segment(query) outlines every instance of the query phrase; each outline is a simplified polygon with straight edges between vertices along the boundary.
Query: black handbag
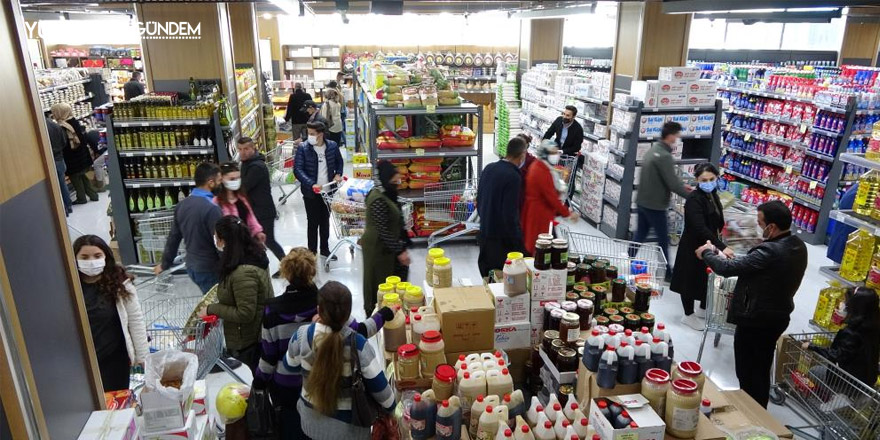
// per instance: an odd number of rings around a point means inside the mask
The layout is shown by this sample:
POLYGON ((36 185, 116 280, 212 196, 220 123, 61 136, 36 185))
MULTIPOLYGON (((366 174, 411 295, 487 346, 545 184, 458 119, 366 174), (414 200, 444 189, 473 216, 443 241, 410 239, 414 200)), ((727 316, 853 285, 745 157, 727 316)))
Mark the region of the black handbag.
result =
POLYGON ((247 400, 246 418, 249 437, 252 440, 274 440, 278 439, 278 428, 275 410, 273 406, 268 392, 264 389, 252 389, 247 400))
POLYGON ((350 357, 351 379, 352 424, 359 427, 372 427, 378 416, 378 411, 377 406, 373 398, 367 392, 360 366, 356 340, 356 333, 352 333, 351 338, 351 353, 350 357))

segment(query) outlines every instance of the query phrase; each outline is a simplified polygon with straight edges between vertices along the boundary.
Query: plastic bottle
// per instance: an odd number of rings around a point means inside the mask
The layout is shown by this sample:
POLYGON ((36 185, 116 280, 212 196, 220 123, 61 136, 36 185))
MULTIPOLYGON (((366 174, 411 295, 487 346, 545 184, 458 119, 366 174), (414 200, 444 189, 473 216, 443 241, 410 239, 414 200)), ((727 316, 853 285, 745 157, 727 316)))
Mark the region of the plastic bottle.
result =
POLYGON ((478 395, 474 401, 470 411, 469 420, 469 433, 472 439, 476 437, 479 426, 480 419, 485 411, 487 407, 499 405, 499 401, 497 396, 488 396, 478 395))
POLYGON ((602 355, 600 361, 598 371, 596 378, 597 384, 601 388, 614 388, 615 386, 618 373, 618 359, 615 350, 615 348, 609 345, 606 350, 602 355))
POLYGON ((665 324, 661 323, 657 323, 654 334, 655 337, 659 337, 667 344, 668 350, 668 355, 670 359, 674 358, 674 348, 672 339, 670 333, 666 329, 665 324))
POLYGON ((453 396, 446 400, 442 401, 438 407, 435 427, 435 435, 438 440, 459 440, 461 437, 462 417, 461 404, 460 400, 457 396, 453 396))
POLYGON ((622 410, 612 422, 613 426, 617 429, 622 429, 628 427, 632 421, 629 414, 626 410, 622 410))
POLYGON ((544 417, 542 422, 535 426, 534 433, 534 438, 537 440, 556 440, 555 432, 553 428, 553 423, 544 417))
POLYGON ((427 439, 435 435, 436 417, 437 408, 433 399, 427 398, 423 398, 423 394, 416 394, 413 400, 413 404, 410 410, 410 430, 413 440, 427 439))
POLYGON ((711 414, 713 409, 712 408, 710 400, 705 398, 701 400, 700 412, 708 418, 711 414))
POLYGON ((616 418, 623 412, 623 408, 619 403, 611 401, 609 407, 609 411, 611 415, 611 419, 612 423, 615 418, 616 418))
POLYGON ((467 366, 466 357, 466 356, 462 354, 458 358, 453 366, 454 366, 456 373, 460 371, 462 366, 467 366))
POLYGON ((611 419, 611 414, 609 406, 608 401, 603 399, 604 400, 601 400, 597 401, 597 406, 600 412, 606 419, 610 421, 611 419))
POLYGON ((522 425, 517 427, 514 433, 514 440, 537 440, 532 432, 532 431, 528 425, 522 425))
POLYGON ((463 419, 467 421, 473 421, 473 431, 470 436, 475 435, 476 429, 476 422, 479 420, 472 420, 471 416, 472 406, 476 404, 477 396, 484 396, 486 391, 484 372, 483 371, 465 373, 463 380, 459 381, 458 388, 458 395, 461 400, 463 419))
POLYGON ((558 414, 562 409, 561 404, 555 394, 550 394, 547 405, 544 409, 544 413, 551 422, 555 422, 557 420, 558 414))
POLYGON ((635 338, 633 332, 629 329, 625 329, 624 334, 621 338, 621 342, 627 342, 627 344, 632 348, 635 344, 635 338))
POLYGON ((521 390, 515 390, 508 395, 509 399, 505 399, 507 403, 504 404, 509 407, 509 422, 510 426, 515 427, 515 420, 525 414, 527 409, 523 394, 521 390))
POLYGON ((527 292, 528 274, 528 269, 523 259, 523 254, 519 253, 510 253, 506 262, 502 270, 503 275, 504 293, 509 296, 515 296, 527 292))
POLYGON ((565 405, 563 409, 563 413, 568 420, 573 422, 576 415, 576 411, 579 411, 579 405, 576 398, 573 395, 569 394, 565 405))
POLYGON ((584 414, 578 410, 574 419, 572 422, 574 429, 580 439, 586 439, 588 434, 589 428, 588 418, 584 414))
POLYGON ((625 341, 622 341, 616 352, 618 359, 618 382, 622 384, 630 384, 637 383, 640 378, 638 374, 638 369, 639 367, 635 360, 634 356, 635 352, 634 348, 625 341))
POLYGON ((431 377, 438 366, 446 363, 445 352, 445 344, 442 336, 439 331, 429 330, 423 333, 419 343, 420 353, 420 364, 422 377, 431 377))
POLYGON ((566 430, 570 427, 571 423, 563 416, 559 416, 554 424, 554 432, 557 440, 561 440, 565 439, 566 430))
POLYGON ((846 244, 840 268, 840 274, 844 279, 855 282, 859 282, 865 280, 871 264, 871 259, 874 249, 876 240, 874 236, 861 228, 849 234, 846 244))
POLYGON ((655 335, 651 351, 651 358, 654 363, 655 368, 659 368, 665 371, 670 372, 671 369, 672 359, 670 355, 667 343, 661 340, 661 338, 655 335))
POLYGON ((880 188, 880 171, 875 170, 871 170, 859 177, 859 185, 853 206, 853 210, 858 214, 866 216, 871 216, 875 206, 875 199, 880 188))
POLYGON ((493 440, 497 433, 499 426, 499 421, 498 417, 494 412, 494 408, 490 405, 485 407, 485 411, 482 412, 479 418, 477 430, 475 439, 480 440, 493 440))
POLYGON ((569 424, 566 428, 566 430, 563 436, 563 440, 581 440, 581 439, 573 425, 574 424, 569 424))
POLYGON ((530 426, 535 426, 538 422, 538 417, 539 413, 543 413, 544 408, 541 404, 537 396, 532 396, 530 405, 525 415, 526 420, 530 426))
POLYGON ((599 330, 594 328, 591 332, 591 335, 587 338, 586 343, 585 352, 582 361, 587 369, 592 372, 598 371, 598 364, 602 353, 602 349, 604 345, 604 337, 600 334, 599 330))
POLYGON ((645 343, 641 340, 637 340, 634 349, 634 359, 638 367, 638 378, 643 378, 645 374, 649 369, 654 368, 654 364, 651 358, 651 347, 650 343, 645 343))
POLYGON ((608 334, 604 337, 605 346, 614 348, 615 350, 619 345, 621 339, 619 334, 613 330, 609 330, 608 334))
POLYGON ((506 368, 501 370, 486 371, 487 389, 487 394, 494 395, 502 396, 513 392, 513 380, 506 368))
POLYGON ((405 315, 400 307, 395 307, 394 318, 390 321, 386 322, 383 327, 383 331, 384 347, 386 351, 396 352, 399 346, 408 343, 406 342, 405 315))
POLYGON ((513 430, 508 427, 507 425, 502 422, 499 422, 499 426, 494 440, 513 440, 513 430))
POLYGON ((423 333, 431 330, 439 332, 441 331, 439 317, 435 314, 424 314, 426 315, 417 314, 413 317, 411 341, 420 341, 423 333))
POLYGON ((494 412, 499 421, 499 422, 503 423, 504 426, 508 426, 509 414, 509 407, 503 403, 503 400, 500 404, 494 407, 494 412))

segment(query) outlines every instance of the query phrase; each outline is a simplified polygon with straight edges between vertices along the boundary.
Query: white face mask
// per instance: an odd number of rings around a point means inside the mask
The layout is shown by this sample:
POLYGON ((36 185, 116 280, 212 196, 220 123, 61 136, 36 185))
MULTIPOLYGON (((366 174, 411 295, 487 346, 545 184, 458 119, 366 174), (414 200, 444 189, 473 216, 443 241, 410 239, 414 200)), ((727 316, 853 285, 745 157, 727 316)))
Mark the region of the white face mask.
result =
POLYGON ((223 185, 228 189, 234 191, 236 191, 240 189, 241 185, 241 179, 237 179, 229 181, 224 181, 223 185))
POLYGON ((98 258, 100 259, 82 260, 77 259, 78 270, 85 275, 89 276, 93 276, 100 275, 103 271, 105 267, 105 258, 98 258))
POLYGON ((548 155, 548 162, 553 165, 557 165, 559 162, 561 156, 560 152, 556 154, 548 155))
POLYGON ((318 141, 318 140, 317 136, 308 135, 308 143, 312 145, 317 145, 318 141))

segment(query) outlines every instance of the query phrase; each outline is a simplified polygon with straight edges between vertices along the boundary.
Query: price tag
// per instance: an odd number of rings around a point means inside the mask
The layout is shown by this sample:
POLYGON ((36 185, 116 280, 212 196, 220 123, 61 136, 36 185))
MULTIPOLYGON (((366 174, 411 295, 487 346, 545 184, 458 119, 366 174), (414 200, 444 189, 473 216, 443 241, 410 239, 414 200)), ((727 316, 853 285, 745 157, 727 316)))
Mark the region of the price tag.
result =
POLYGON ((158 188, 161 187, 161 184, 159 183, 155 183, 152 185, 154 188, 158 188))
POLYGON ((809 188, 811 190, 816 188, 818 182, 814 181, 810 181, 809 188))
POLYGON ((789 165, 785 167, 785 173, 787 174, 791 174, 792 172, 792 167, 793 166, 789 165))
POLYGON ((801 124, 800 127, 800 133, 802 134, 806 132, 808 127, 807 126, 806 124, 801 124))
POLYGON ((146 152, 145 151, 144 156, 149 157, 151 157, 153 155, 152 152, 146 152))
POLYGON ((436 106, 434 105, 427 105, 426 108, 426 113, 431 114, 435 113, 436 111, 436 106))
POLYGON ((750 141, 752 137, 751 134, 746 133, 744 137, 744 141, 748 142, 749 141, 750 141))
POLYGON ((422 148, 417 148, 415 151, 416 156, 424 156, 425 154, 425 150, 422 148))
POLYGON ((726 131, 731 131, 731 124, 727 124, 726 127, 726 131))
POLYGON ((149 123, 145 122, 140 123, 140 126, 143 127, 148 127, 149 125, 149 123))
POLYGON ((168 151, 164 152, 164 155, 168 156, 172 156, 173 154, 173 152, 171 151, 168 151))
POLYGON ((164 126, 171 126, 171 122, 166 121, 161 124, 164 126))

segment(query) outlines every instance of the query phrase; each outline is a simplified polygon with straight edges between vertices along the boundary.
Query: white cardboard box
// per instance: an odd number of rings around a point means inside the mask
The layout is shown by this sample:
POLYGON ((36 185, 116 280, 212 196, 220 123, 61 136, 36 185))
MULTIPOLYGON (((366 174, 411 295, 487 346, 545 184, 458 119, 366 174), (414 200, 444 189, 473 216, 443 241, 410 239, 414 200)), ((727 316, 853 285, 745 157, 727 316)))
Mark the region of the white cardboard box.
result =
POLYGON ((650 80, 648 81, 633 81, 630 88, 632 96, 641 100, 646 107, 657 107, 658 83, 656 80, 650 80))
POLYGON ((676 122, 682 125, 683 129, 687 127, 691 124, 690 114, 670 114, 665 117, 666 121, 664 122, 676 122))
POLYGON ((197 416, 205 415, 207 412, 206 393, 207 391, 205 380, 197 380, 194 384, 193 391, 194 389, 194 395, 192 408, 197 416))
POLYGON ((662 108, 669 107, 680 107, 685 106, 687 101, 688 95, 684 94, 679 94, 677 95, 662 95, 658 97, 658 107, 662 108))
POLYGON ((589 424, 594 427, 602 440, 626 440, 630 439, 649 440, 663 440, 665 436, 665 424, 662 418, 653 411, 647 400, 639 394, 603 397, 598 399, 591 399, 589 417, 589 424), (619 403, 625 407, 631 418, 637 424, 638 428, 615 429, 600 411, 596 402, 600 399, 612 400, 619 403))
POLYGON ((515 322, 528 321, 530 313, 530 296, 528 292, 513 297, 507 296, 504 292, 504 283, 490 283, 489 288, 495 299, 495 306, 496 310, 495 317, 495 325, 507 324, 515 322))
POLYGON ((700 114, 694 114, 690 115, 690 120, 693 125, 695 123, 700 124, 710 124, 710 125, 714 124, 715 118, 715 113, 702 113, 700 114))
POLYGON ((640 127, 639 132, 639 138, 658 138, 661 136, 662 128, 661 126, 647 126, 645 127, 640 127))
POLYGON ((706 107, 711 106, 715 104, 716 96, 713 94, 689 94, 687 100, 687 106, 702 107, 706 107))
POLYGON ((135 416, 135 410, 131 408, 118 410, 93 411, 90 416, 78 437, 79 440, 133 440, 138 439, 138 431, 135 416))
POLYGON ((496 324, 495 329, 495 349, 511 350, 531 347, 531 324, 528 319, 518 322, 514 322, 503 324, 496 324))
POLYGON ((181 428, 155 432, 146 432, 142 434, 142 440, 171 440, 194 439, 200 430, 198 425, 204 425, 207 418, 203 418, 200 423, 196 419, 195 411, 191 410, 188 414, 186 424, 181 428))
POLYGON ((687 93, 710 93, 715 94, 717 90, 717 82, 713 80, 709 79, 701 79, 696 81, 692 81, 688 83, 688 89, 687 93))
POLYGON ((558 301, 564 299, 567 277, 567 270, 534 270, 532 273, 532 289, 531 296, 532 300, 539 300, 546 299, 558 301))
POLYGON ((642 115, 640 118, 640 124, 639 122, 640 127, 662 127, 665 122, 666 122, 666 118, 662 115, 642 115))
POLYGON ((674 80, 670 81, 666 80, 658 80, 658 97, 664 95, 672 95, 687 94, 689 89, 688 84, 689 86, 689 81, 674 80))
POLYGON ((531 303, 530 311, 531 319, 530 317, 531 327, 531 342, 533 346, 541 341, 543 331, 544 313, 544 307, 547 303, 554 302, 558 302, 558 300, 533 300, 531 303))
POLYGON ((144 426, 144 431, 155 432, 160 432, 177 429, 184 427, 187 422, 185 417, 191 409, 193 400, 193 394, 190 395, 186 402, 182 402, 167 398, 155 391, 148 391, 146 390, 142 392, 140 397, 143 410, 144 426))
POLYGON ((665 81, 687 81, 700 79, 700 69, 696 67, 659 67, 658 80, 665 81))

